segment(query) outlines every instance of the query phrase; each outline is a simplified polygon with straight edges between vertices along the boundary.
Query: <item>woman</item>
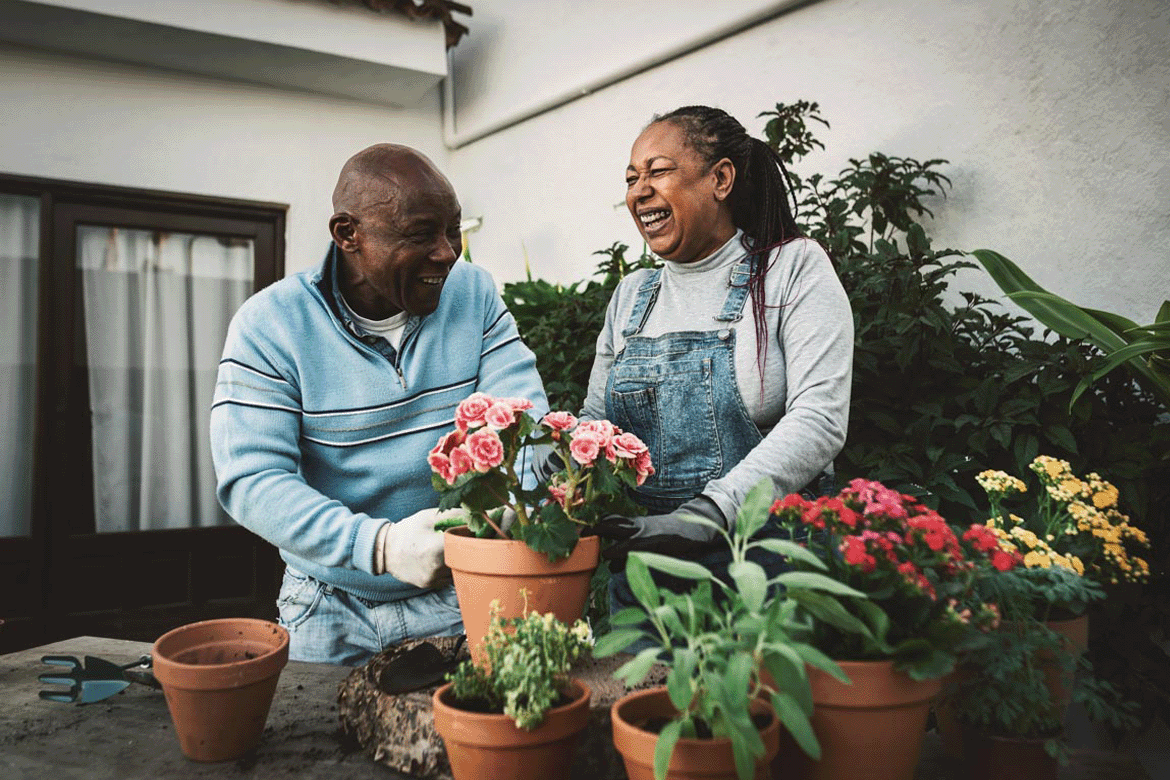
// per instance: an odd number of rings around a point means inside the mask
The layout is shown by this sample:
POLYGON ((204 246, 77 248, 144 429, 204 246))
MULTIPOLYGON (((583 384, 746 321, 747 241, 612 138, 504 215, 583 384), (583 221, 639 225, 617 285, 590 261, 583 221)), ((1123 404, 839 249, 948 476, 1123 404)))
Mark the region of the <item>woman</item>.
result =
MULTIPOLYGON (((702 550, 715 536, 714 529, 681 519, 688 514, 703 516, 729 528, 747 492, 766 475, 779 496, 807 488, 820 492, 846 436, 853 346, 853 319, 848 299, 825 252, 816 242, 802 237, 793 217, 779 157, 764 142, 750 137, 740 123, 720 109, 690 105, 655 118, 634 143, 626 173, 628 210, 652 251, 666 262, 664 268, 639 270, 622 281, 612 297, 601 334, 582 416, 607 419, 642 438, 650 447, 656 472, 637 492, 637 500, 650 511, 645 517, 609 519, 596 530, 616 542, 606 556, 619 561, 633 548, 680 554, 719 566, 720 554, 702 550)), ((615 574, 612 609, 625 605, 623 577, 615 574)))

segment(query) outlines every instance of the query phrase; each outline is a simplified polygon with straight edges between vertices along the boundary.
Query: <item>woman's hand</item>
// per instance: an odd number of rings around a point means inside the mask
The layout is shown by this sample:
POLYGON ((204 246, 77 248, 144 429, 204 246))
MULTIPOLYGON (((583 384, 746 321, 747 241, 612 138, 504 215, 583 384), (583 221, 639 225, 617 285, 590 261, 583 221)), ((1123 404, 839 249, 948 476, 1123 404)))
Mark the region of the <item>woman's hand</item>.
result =
POLYGON ((595 534, 611 542, 602 553, 612 571, 624 570, 627 554, 633 551, 647 551, 683 558, 692 557, 709 546, 716 535, 718 528, 726 528, 726 520, 716 503, 702 494, 670 513, 635 517, 612 515, 603 519, 591 528, 595 534))

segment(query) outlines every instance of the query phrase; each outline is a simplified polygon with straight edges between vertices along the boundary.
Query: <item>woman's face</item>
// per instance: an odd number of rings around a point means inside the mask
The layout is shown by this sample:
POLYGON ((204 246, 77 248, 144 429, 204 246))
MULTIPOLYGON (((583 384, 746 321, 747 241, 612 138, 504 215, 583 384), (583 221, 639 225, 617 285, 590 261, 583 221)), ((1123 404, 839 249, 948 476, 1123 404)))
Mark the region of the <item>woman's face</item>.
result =
POLYGON ((665 121, 655 123, 646 128, 634 143, 626 173, 627 190, 626 204, 649 248, 662 259, 683 263, 693 262, 707 257, 728 241, 735 233, 727 198, 734 182, 735 169, 729 160, 724 159, 709 167, 687 143, 683 132, 675 123, 665 121))

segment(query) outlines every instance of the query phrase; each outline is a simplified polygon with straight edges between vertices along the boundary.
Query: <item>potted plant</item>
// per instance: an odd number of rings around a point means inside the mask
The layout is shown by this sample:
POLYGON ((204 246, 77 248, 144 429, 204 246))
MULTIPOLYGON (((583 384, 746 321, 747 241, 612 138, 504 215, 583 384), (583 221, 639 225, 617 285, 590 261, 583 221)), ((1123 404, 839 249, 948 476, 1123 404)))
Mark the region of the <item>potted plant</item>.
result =
POLYGON ((568 778, 577 738, 588 722, 590 689, 581 681, 568 677, 572 663, 588 651, 592 639, 588 625, 579 619, 569 628, 550 613, 531 612, 519 618, 502 619, 496 604, 478 661, 464 661, 432 696, 434 724, 444 743, 455 780, 524 780, 528 778, 568 778))
POLYGON ((670 666, 665 687, 628 694, 612 707, 614 741, 631 780, 699 777, 744 779, 767 777, 768 765, 779 751, 782 726, 803 750, 816 757, 820 748, 808 721, 813 705, 809 682, 809 667, 846 682, 840 668, 807 640, 807 624, 795 616, 795 593, 813 594, 830 604, 834 594, 863 598, 860 593, 817 572, 786 572, 769 579, 761 566, 746 557, 749 550, 757 549, 802 560, 814 571, 824 566, 805 549, 787 539, 752 539, 767 521, 772 492, 770 480, 764 480, 749 493, 739 512, 732 533, 716 526, 730 546, 729 583, 718 580, 702 564, 651 553, 630 553, 625 571, 640 606, 626 608, 611 617, 612 631, 598 639, 593 655, 606 656, 636 644, 649 644, 614 673, 630 686, 642 681, 657 661, 670 666), (660 592, 650 577, 650 568, 697 583, 689 593, 660 592))
POLYGON ((528 608, 551 613, 566 623, 580 617, 588 598, 590 579, 599 559, 599 537, 581 534, 606 514, 642 514, 626 490, 642 483, 653 471, 647 447, 641 440, 604 420, 580 421, 568 412, 550 412, 537 422, 527 412, 532 404, 524 399, 500 399, 476 392, 458 405, 454 431, 442 436, 428 457, 442 509, 461 506, 468 511, 468 526, 449 529, 444 540, 445 561, 451 570, 473 658, 489 624, 489 604, 497 600, 502 618, 522 616, 528 608), (547 462, 563 464, 544 481, 537 484, 531 463, 540 447, 553 452, 547 462))
POLYGON ((947 705, 962 727, 963 756, 972 771, 972 780, 1055 780, 1058 760, 1064 758, 1063 727, 1065 708, 1070 699, 1082 704, 1091 718, 1110 722, 1116 729, 1135 725, 1131 705, 1122 703, 1115 687, 1096 679, 1082 649, 1038 618, 1055 608, 1077 607, 1101 595, 1099 588, 1070 569, 1054 566, 1050 568, 1019 568, 991 576, 980 582, 980 590, 999 604, 1005 617, 999 629, 986 635, 983 642, 972 647, 965 658, 963 671, 947 693, 947 705))
POLYGON ((815 644, 837 662, 853 683, 846 685, 817 670, 810 671, 815 708, 812 723, 822 748, 821 760, 804 762, 803 776, 821 779, 850 777, 860 762, 868 764, 873 779, 906 780, 913 777, 931 704, 964 648, 999 621, 996 606, 972 600, 976 577, 983 568, 1011 569, 1019 558, 1000 548, 996 536, 984 526, 974 525, 959 536, 943 518, 911 497, 889 489, 877 482, 855 479, 837 496, 809 500, 794 494, 776 501, 771 510, 795 535, 807 533, 806 556, 791 558, 796 569, 825 569, 831 577, 865 595, 829 600, 814 592, 793 591, 788 595, 811 620, 815 644))

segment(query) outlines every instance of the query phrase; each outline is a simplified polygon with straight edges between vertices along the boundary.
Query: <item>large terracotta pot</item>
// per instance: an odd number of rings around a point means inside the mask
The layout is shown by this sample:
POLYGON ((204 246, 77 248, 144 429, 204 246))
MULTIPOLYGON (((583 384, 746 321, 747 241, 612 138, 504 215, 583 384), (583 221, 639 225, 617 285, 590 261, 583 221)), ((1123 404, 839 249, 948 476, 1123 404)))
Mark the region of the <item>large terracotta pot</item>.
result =
MULTIPOLYGON (((630 693, 615 702, 611 709, 614 745, 622 757, 629 780, 654 780, 654 755, 658 737, 656 732, 643 729, 640 725, 653 718, 671 717, 677 713, 669 698, 666 688, 660 687, 630 693)), ((735 780, 737 776, 730 740, 681 738, 677 742, 670 761, 667 774, 668 780, 735 780)), ((754 713, 768 713, 771 717, 769 724, 760 732, 765 746, 765 754, 756 764, 755 780, 768 780, 772 776, 768 767, 779 751, 781 727, 764 701, 755 701, 751 707, 754 713)))
POLYGON ((568 780, 571 774, 573 752, 581 732, 588 723, 591 691, 582 681, 573 679, 573 699, 570 703, 549 710, 543 723, 531 732, 519 729, 513 720, 505 715, 473 712, 458 708, 452 692, 453 684, 449 683, 439 688, 432 697, 434 726, 444 741, 454 780, 527 780, 531 778, 554 780, 568 780))
POLYGON ((970 780, 1057 780, 1058 762, 1045 751, 1045 738, 1011 738, 984 734, 970 728, 965 728, 963 734, 964 749, 970 773, 970 780))
POLYGON ((161 636, 152 646, 153 674, 161 683, 182 751, 188 758, 198 761, 222 761, 236 758, 256 746, 262 733, 280 674, 288 659, 289 637, 286 629, 267 621, 244 617, 204 621, 181 626, 161 636))
POLYGON ((809 668, 814 705, 811 721, 822 751, 821 761, 815 761, 798 752, 799 777, 814 780, 912 780, 918 762, 931 703, 942 690, 943 678, 916 682, 905 674, 894 670, 892 660, 880 661, 838 661, 839 665, 853 683, 846 685, 818 669, 809 668))
POLYGON ((550 564, 546 555, 534 551, 521 541, 475 538, 465 526, 445 531, 444 552, 446 564, 452 571, 456 592, 472 658, 480 662, 479 648, 490 623, 490 603, 498 599, 502 618, 520 617, 527 612, 553 613, 558 620, 570 624, 582 616, 588 599, 590 580, 599 560, 600 542, 597 536, 582 537, 568 558, 550 564))

